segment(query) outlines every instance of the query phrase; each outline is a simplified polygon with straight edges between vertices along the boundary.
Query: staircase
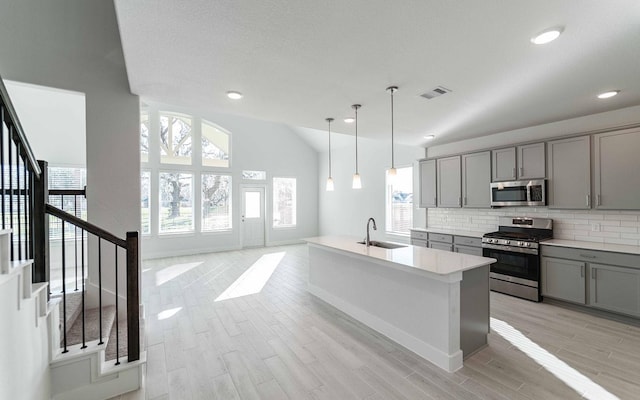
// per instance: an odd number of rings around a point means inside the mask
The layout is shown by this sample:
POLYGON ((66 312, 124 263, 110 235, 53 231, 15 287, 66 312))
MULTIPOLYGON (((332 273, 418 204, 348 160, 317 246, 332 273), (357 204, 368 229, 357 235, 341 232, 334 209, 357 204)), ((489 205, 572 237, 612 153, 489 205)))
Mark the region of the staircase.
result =
POLYGON ((99 400, 108 399, 140 388, 146 354, 140 351, 140 325, 138 232, 128 232, 123 239, 64 210, 64 196, 84 196, 85 190, 48 190, 47 163, 35 158, 0 76, 0 360, 0 399, 53 400, 99 400), (62 265, 61 293, 50 293, 51 282, 50 277, 50 219, 59 222, 57 233, 61 235, 62 265), (67 288, 65 273, 67 243, 64 232, 75 233, 75 289, 67 288), (50 204, 50 196, 61 196, 61 209, 50 204))

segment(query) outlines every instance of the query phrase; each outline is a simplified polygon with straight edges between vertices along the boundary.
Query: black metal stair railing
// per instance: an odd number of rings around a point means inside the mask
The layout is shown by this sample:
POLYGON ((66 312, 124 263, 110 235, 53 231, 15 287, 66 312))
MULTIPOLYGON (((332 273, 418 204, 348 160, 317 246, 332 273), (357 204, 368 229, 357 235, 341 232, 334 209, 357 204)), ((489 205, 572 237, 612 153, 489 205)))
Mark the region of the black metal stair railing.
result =
MULTIPOLYGON (((115 251, 114 268, 115 290, 114 297, 115 313, 116 365, 120 365, 120 351, 119 346, 120 334, 118 330, 119 314, 119 300, 121 296, 118 285, 118 252, 124 250, 126 254, 126 274, 127 356, 129 362, 138 360, 140 353, 139 318, 139 281, 138 277, 139 271, 138 253, 139 237, 138 232, 127 232, 127 239, 122 239, 101 228, 56 207, 46 203, 45 210, 47 214, 60 220, 62 224, 62 231, 63 275, 66 268, 65 252, 66 244, 64 240, 65 224, 71 225, 80 231, 82 253, 81 268, 84 275, 86 263, 84 256, 84 249, 85 239, 91 235, 97 238, 98 248, 97 270, 98 274, 98 303, 99 345, 104 343, 102 324, 103 320, 102 293, 103 293, 102 280, 103 270, 102 241, 110 242, 114 247, 115 251)), ((83 312, 82 319, 82 348, 86 348, 86 323, 83 312)), ((67 330, 65 325, 62 330, 63 340, 63 353, 67 352, 67 330)), ((63 309, 66 309, 66 283, 63 276, 62 289, 63 309)), ((82 310, 84 311, 84 289, 82 310)), ((84 278, 81 283, 84 287, 84 278)))

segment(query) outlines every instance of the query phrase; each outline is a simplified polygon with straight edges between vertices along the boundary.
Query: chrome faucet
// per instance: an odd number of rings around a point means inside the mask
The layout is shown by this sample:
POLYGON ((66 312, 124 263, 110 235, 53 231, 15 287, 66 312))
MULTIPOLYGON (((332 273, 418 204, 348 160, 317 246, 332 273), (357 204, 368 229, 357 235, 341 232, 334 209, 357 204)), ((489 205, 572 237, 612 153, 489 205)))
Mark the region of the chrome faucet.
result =
POLYGON ((376 222, 375 222, 374 218, 369 218, 367 222, 366 233, 366 238, 365 243, 367 247, 369 247, 371 243, 370 238, 370 232, 369 230, 370 222, 373 222, 373 229, 376 230, 377 230, 376 222))

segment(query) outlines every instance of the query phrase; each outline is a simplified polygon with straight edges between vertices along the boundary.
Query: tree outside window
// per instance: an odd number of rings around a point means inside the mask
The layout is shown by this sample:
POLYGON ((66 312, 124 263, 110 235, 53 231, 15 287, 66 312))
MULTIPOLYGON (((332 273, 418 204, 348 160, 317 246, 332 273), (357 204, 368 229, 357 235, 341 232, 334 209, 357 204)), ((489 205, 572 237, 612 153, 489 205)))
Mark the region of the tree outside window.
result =
POLYGON ((142 234, 150 234, 150 196, 151 192, 150 185, 150 171, 142 171, 141 174, 141 226, 142 234))
POLYGON ((140 144, 141 162, 148 162, 149 146, 149 115, 146 111, 140 114, 140 144))
POLYGON ((193 209, 193 174, 173 172, 160 173, 160 233, 188 232, 194 230, 193 209))
POLYGON ((228 230, 232 228, 231 201, 232 186, 231 183, 231 176, 224 175, 202 174, 202 231, 217 231, 228 230))
POLYGON ((203 121, 201 125, 202 131, 201 129, 202 137, 201 141, 202 151, 202 161, 203 165, 208 166, 225 168, 229 168, 229 152, 230 134, 217 125, 207 121, 203 121))
POLYGON ((160 150, 162 163, 183 164, 191 164, 192 150, 192 121, 190 117, 173 114, 160 114, 160 150))
POLYGON ((292 227, 296 226, 296 210, 296 178, 273 178, 273 224, 274 228, 281 227, 292 227))

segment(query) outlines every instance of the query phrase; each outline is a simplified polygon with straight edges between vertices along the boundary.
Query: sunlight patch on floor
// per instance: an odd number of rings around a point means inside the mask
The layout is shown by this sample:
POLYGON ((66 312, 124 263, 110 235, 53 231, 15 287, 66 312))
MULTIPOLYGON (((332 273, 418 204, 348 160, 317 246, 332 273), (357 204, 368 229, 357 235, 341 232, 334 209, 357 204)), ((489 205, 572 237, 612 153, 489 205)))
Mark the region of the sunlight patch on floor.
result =
POLYGON ((168 309, 158 313, 157 319, 160 320, 164 320, 170 318, 179 312, 182 308, 183 307, 178 307, 176 308, 168 309))
POLYGON ((263 255, 219 296, 215 300, 215 302, 221 301, 244 296, 259 293, 265 285, 286 253, 284 252, 277 252, 263 255))
POLYGON ((201 261, 197 262, 172 265, 161 270, 156 273, 156 286, 159 286, 174 279, 179 276, 204 263, 201 261))
POLYGON ((619 400, 619 398, 555 356, 528 338, 519 331, 504 321, 494 318, 490 318, 491 329, 515 346, 533 360, 577 392, 586 399, 601 400, 619 400))

